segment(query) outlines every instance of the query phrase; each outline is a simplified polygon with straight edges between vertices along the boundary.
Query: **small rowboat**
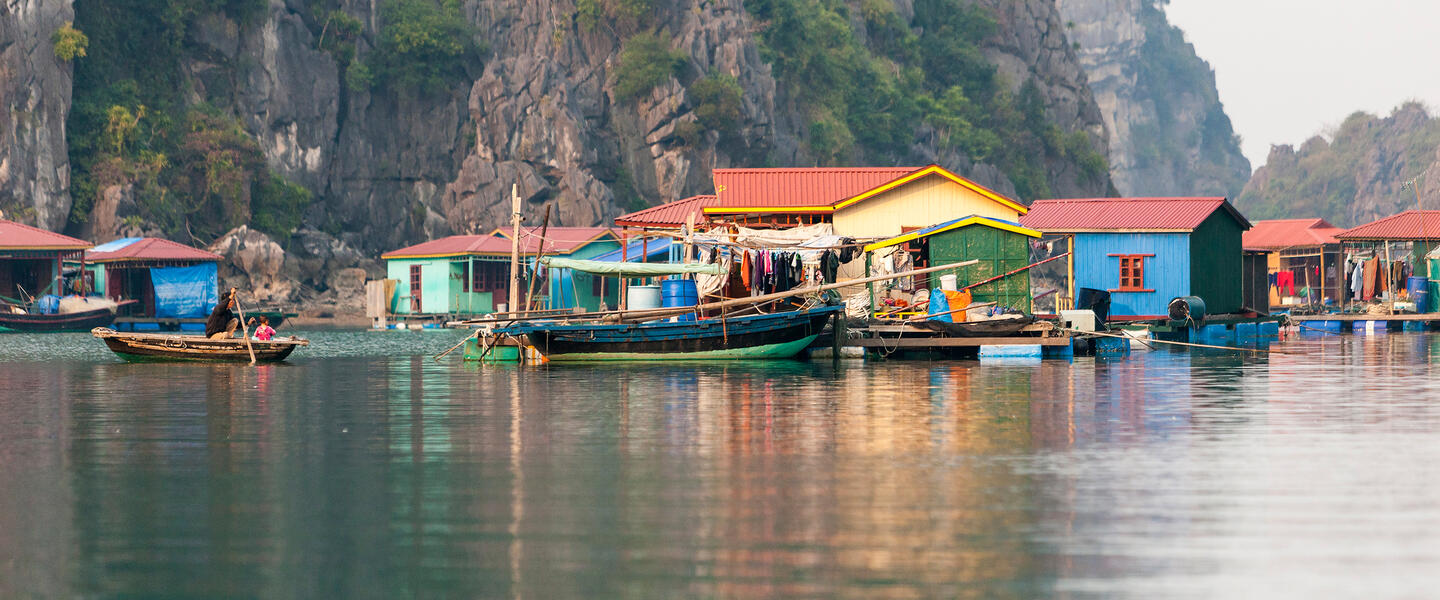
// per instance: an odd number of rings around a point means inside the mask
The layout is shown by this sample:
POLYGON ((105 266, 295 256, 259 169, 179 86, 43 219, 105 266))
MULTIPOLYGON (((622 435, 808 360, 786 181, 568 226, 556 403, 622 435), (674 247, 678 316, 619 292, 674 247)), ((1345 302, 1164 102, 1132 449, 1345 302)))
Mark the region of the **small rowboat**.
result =
MULTIPOLYGON (((211 339, 203 336, 148 333, 124 333, 100 326, 91 330, 93 336, 103 340, 112 352, 121 358, 130 361, 169 361, 250 362, 250 354, 244 338, 211 339)), ((281 362, 300 346, 309 346, 309 340, 293 338, 265 341, 250 340, 257 362, 281 362)))

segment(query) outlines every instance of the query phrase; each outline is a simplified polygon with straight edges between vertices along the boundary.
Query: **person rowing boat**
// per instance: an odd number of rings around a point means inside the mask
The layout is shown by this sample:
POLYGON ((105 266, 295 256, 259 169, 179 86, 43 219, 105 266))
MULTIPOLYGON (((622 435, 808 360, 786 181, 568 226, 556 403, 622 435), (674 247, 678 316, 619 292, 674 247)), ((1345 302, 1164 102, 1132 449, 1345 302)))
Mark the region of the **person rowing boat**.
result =
POLYGON ((205 333, 206 337, 218 340, 232 337, 235 331, 241 323, 232 310, 235 306, 235 300, 236 288, 232 288, 229 292, 223 294, 207 319, 205 333))

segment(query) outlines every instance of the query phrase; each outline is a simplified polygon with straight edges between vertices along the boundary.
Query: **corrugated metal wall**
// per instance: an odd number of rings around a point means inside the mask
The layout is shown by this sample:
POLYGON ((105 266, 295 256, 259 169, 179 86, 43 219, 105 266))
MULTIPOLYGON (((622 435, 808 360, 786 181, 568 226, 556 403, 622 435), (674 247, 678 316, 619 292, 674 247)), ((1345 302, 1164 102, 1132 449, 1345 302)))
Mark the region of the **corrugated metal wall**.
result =
MULTIPOLYGON (((1168 302, 1176 296, 1190 295, 1190 246, 1189 233, 1106 233, 1100 234, 1082 233, 1075 236, 1075 272, 1077 292, 1081 287, 1112 291, 1119 286, 1119 258, 1110 254, 1154 254, 1145 260, 1144 284, 1151 292, 1112 292, 1110 313, 1113 317, 1166 315, 1168 302)), ((1233 273, 1239 273, 1238 264, 1233 273)))
MULTIPOLYGON (((975 259, 981 263, 957 270, 958 286, 962 287, 1024 267, 1029 263, 1028 237, 982 225, 972 225, 929 236, 931 265, 975 259)), ((1029 272, 1023 272, 1002 280, 978 287, 971 291, 976 302, 995 302, 999 306, 1007 306, 1030 314, 1032 310, 1029 272)), ((934 275, 932 281, 938 283, 938 275, 934 275)))

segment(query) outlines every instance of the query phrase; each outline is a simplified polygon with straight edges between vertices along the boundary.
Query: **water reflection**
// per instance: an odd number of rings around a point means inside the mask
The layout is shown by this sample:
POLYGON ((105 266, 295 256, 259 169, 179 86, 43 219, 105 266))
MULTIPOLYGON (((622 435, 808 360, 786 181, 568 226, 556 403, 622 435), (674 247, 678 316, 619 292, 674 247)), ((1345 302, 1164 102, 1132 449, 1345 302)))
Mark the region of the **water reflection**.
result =
POLYGON ((1440 485, 1434 475, 1437 384, 1430 379, 1440 337, 1303 338, 1275 346, 1286 355, 1153 351, 1123 359, 993 365, 974 362, 707 364, 525 368, 436 363, 417 353, 356 355, 270 366, 134 365, 110 362, 0 363, 0 379, 9 382, 0 410, 0 596, 394 597, 411 595, 474 597, 656 596, 989 597, 1298 594, 1350 589, 1365 579, 1346 575, 1347 561, 1376 565, 1391 577, 1367 593, 1417 591, 1440 560, 1440 485))

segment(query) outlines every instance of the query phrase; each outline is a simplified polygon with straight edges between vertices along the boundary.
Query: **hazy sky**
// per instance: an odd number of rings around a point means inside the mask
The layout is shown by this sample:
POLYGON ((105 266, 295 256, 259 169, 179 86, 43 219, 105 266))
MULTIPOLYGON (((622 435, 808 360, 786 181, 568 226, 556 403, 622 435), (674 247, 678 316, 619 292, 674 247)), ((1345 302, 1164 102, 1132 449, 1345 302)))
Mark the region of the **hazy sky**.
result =
POLYGON ((1305 139, 1339 123, 1356 109, 1384 116, 1405 100, 1418 98, 1433 109, 1440 103, 1440 0, 1171 0, 1167 10, 1170 22, 1182 29, 1201 57, 1215 69, 1220 98, 1242 141, 1242 150, 1256 168, 1264 162, 1272 144, 1301 144, 1305 139))

